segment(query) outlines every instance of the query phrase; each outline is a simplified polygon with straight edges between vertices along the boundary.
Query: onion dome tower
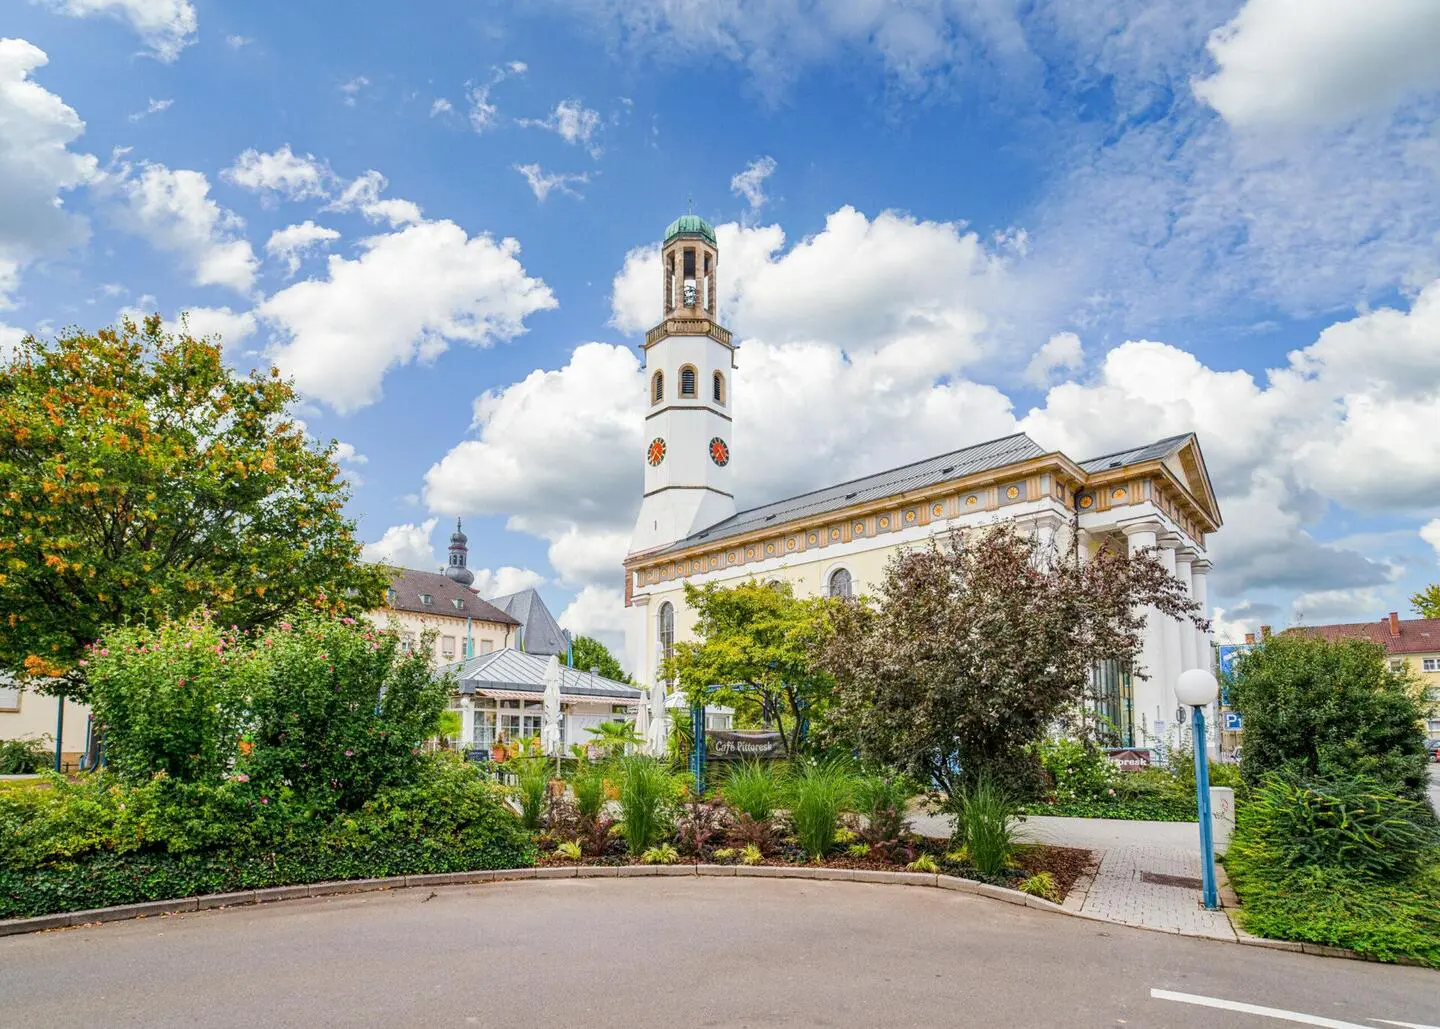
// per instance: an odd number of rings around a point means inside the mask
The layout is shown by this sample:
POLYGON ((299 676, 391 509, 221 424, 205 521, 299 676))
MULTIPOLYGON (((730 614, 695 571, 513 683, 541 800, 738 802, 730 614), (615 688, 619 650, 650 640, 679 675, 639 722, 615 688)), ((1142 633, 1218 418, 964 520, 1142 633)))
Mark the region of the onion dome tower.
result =
POLYGON ((474 575, 467 567, 468 547, 468 538, 462 531, 460 519, 457 519, 456 529, 450 538, 447 566, 444 573, 448 578, 466 587, 472 586, 474 575))

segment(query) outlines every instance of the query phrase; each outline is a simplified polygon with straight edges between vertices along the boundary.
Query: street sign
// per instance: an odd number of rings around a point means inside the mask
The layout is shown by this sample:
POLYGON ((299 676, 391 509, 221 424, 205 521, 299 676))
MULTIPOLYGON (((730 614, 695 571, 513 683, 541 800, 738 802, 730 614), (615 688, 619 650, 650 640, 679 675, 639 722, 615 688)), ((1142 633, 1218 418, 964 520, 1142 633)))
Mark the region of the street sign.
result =
POLYGON ((1223 713, 1223 727, 1226 732, 1238 732, 1243 731, 1243 717, 1239 712, 1227 711, 1223 713))
POLYGON ((1234 674, 1234 666, 1240 655, 1252 649, 1253 644, 1223 644, 1217 647, 1218 655, 1218 664, 1221 677, 1227 678, 1234 674))

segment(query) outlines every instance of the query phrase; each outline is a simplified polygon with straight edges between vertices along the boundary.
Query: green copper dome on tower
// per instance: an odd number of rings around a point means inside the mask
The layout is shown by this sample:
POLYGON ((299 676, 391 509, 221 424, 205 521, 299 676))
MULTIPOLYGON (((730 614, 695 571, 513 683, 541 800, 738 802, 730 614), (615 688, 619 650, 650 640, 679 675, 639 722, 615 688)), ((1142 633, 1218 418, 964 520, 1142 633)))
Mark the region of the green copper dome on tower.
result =
POLYGON ((669 225, 664 236, 664 243, 668 243, 676 237, 686 235, 697 235, 709 242, 713 246, 718 246, 713 227, 702 217, 692 214, 687 214, 678 218, 669 225))

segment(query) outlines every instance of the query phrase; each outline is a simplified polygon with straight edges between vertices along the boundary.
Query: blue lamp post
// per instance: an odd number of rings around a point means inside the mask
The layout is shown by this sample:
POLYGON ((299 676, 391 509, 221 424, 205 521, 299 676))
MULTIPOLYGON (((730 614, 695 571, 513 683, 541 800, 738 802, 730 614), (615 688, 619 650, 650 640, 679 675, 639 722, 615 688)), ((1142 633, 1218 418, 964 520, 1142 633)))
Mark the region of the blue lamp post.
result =
POLYGON ((1205 909, 1214 910, 1219 908, 1215 871, 1204 708, 1215 701, 1219 693, 1218 681, 1208 670, 1197 668, 1182 672, 1176 683, 1176 695, 1179 702, 1192 708, 1192 727, 1202 866, 1203 901, 1205 909))

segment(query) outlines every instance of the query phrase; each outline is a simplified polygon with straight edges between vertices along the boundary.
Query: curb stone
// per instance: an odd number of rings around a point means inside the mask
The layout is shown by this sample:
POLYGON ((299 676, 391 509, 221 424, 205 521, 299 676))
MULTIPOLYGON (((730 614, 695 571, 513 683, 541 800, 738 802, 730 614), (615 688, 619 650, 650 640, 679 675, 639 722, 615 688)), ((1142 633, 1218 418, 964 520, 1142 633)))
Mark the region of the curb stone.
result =
POLYGON ((1409 957, 1386 962, 1348 949, 1313 943, 1257 937, 1240 928, 1233 908, 1224 908, 1236 937, 1232 940, 1121 922, 1074 910, 1017 891, 944 874, 794 866, 687 865, 551 866, 323 882, 157 901, 0 921, 0 937, 100 923, 251 905, 284 900, 439 885, 465 885, 484 882, 563 878, 696 876, 812 879, 930 887, 982 896, 1002 902, 1107 925, 1115 925, 1280 951, 1303 953, 1309 955, 1424 968, 1424 963, 1409 957))

